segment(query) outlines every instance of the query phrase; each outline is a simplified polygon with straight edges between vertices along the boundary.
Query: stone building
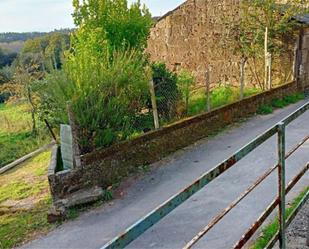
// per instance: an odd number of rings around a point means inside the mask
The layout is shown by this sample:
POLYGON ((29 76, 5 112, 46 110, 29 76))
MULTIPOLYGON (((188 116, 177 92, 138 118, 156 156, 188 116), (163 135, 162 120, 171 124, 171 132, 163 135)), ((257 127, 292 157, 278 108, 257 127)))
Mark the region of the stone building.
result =
POLYGON ((301 30, 298 45, 298 52, 296 66, 296 75, 299 79, 299 83, 300 83, 302 88, 309 94, 309 14, 299 18, 301 22, 305 24, 306 26, 301 30))
POLYGON ((222 23, 222 18, 237 19, 239 10, 239 0, 222 0, 218 1, 208 0, 189 0, 184 3, 158 20, 155 26, 152 30, 148 43, 148 50, 153 61, 162 61, 166 63, 171 70, 178 70, 184 68, 195 73, 198 81, 203 81, 206 69, 210 63, 212 67, 216 68, 215 73, 212 77, 214 81, 219 80, 219 78, 225 77, 237 79, 239 74, 238 65, 239 60, 238 55, 235 55, 233 51, 222 42, 222 35, 226 30, 222 23))
MULTIPOLYGON (((188 0, 174 10, 161 17, 153 28, 148 43, 148 50, 152 61, 158 61, 165 62, 170 70, 177 71, 184 69, 193 72, 197 80, 200 84, 205 82, 205 72, 209 66, 212 68, 211 77, 212 84, 227 82, 234 85, 238 85, 240 72, 239 66, 240 62, 240 55, 234 47, 227 43, 225 38, 229 36, 230 28, 229 22, 237 22, 240 17, 240 0, 188 0)), ((289 44, 290 49, 288 54, 277 60, 281 64, 274 70, 274 74, 282 74, 286 72, 286 81, 292 79, 292 72, 294 57, 294 50, 295 44, 289 44)), ((247 81, 252 82, 256 81, 254 75, 247 68, 247 81)), ((260 64, 260 73, 263 75, 264 66, 260 64)))

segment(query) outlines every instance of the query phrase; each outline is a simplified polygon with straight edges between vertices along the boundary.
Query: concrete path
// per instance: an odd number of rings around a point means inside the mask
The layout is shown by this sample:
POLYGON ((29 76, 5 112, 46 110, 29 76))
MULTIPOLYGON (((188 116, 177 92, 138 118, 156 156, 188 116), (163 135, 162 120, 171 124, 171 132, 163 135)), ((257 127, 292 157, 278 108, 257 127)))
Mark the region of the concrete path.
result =
MULTIPOLYGON (((110 204, 84 214, 76 220, 66 223, 46 236, 34 241, 22 248, 63 248, 68 249, 87 248, 92 249, 99 248, 115 236, 122 232, 129 226, 170 197, 188 185, 203 173, 209 170, 240 148, 305 103, 303 100, 302 102, 277 111, 273 114, 265 116, 256 116, 244 123, 233 126, 215 137, 203 140, 177 153, 154 165, 154 169, 136 182, 131 183, 123 197, 114 201, 110 204)), ((200 191, 128 246, 128 248, 140 249, 149 248, 163 248, 168 249, 181 248, 220 211, 243 192, 257 178, 277 161, 276 137, 273 137, 228 171, 200 191)), ((277 175, 273 174, 198 243, 196 248, 223 249, 230 248, 240 237, 277 194, 277 175)), ((309 111, 287 127, 287 143, 289 148, 296 144, 309 133, 309 111)), ((305 143, 287 162, 287 182, 309 161, 309 143, 305 143)), ((309 174, 306 174, 302 181, 295 189, 293 195, 299 192, 303 187, 309 183, 309 174)))

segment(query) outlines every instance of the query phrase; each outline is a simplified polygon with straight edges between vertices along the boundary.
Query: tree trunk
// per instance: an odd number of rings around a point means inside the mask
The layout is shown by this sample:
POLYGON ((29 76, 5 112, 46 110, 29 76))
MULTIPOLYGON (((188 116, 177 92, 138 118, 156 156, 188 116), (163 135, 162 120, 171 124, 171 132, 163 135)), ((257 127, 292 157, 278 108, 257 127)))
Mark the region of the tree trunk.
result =
POLYGON ((35 134, 37 132, 36 127, 35 112, 35 108, 34 104, 32 100, 31 89, 30 85, 28 85, 27 88, 27 94, 28 102, 29 102, 31 106, 31 110, 32 126, 32 133, 35 134))

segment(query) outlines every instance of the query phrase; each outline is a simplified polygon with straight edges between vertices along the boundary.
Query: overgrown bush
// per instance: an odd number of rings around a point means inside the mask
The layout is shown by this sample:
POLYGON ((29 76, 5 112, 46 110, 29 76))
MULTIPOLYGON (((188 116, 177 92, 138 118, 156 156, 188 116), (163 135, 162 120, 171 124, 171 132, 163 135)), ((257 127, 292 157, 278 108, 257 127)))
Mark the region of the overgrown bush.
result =
POLYGON ((107 147, 120 141, 125 140, 141 132, 149 126, 149 115, 147 104, 149 97, 148 83, 151 75, 146 71, 147 61, 143 52, 152 22, 150 12, 138 2, 133 4, 129 7, 127 0, 110 0, 84 1, 74 0, 74 20, 78 28, 71 38, 71 49, 66 53, 62 71, 53 73, 47 77, 42 87, 41 97, 43 101, 41 111, 42 115, 48 115, 55 123, 68 122, 67 111, 69 106, 70 113, 78 129, 78 140, 82 153, 87 153, 99 147, 107 147))
POLYGON ((0 104, 4 103, 9 99, 11 95, 10 92, 1 92, 0 95, 0 104))
POLYGON ((270 105, 263 105, 258 109, 257 114, 265 115, 273 113, 274 110, 272 106, 270 105))
POLYGON ((177 104, 181 98, 181 94, 177 86, 177 75, 169 70, 164 63, 154 63, 152 66, 154 84, 156 97, 159 116, 162 119, 166 121, 172 120, 176 116, 177 112, 177 104))
POLYGON ((148 78, 145 72, 143 56, 135 51, 115 52, 112 58, 107 54, 105 58, 97 57, 87 53, 86 47, 77 54, 70 55, 65 64, 65 71, 61 72, 56 72, 46 78, 46 87, 41 97, 45 100, 47 114, 53 117, 54 121, 61 122, 68 121, 66 113, 68 104, 70 106, 75 121, 79 129, 78 140, 83 153, 89 152, 98 147, 106 147, 112 144, 126 139, 136 132, 135 124, 137 119, 140 118, 143 108, 145 108, 148 97, 148 78))

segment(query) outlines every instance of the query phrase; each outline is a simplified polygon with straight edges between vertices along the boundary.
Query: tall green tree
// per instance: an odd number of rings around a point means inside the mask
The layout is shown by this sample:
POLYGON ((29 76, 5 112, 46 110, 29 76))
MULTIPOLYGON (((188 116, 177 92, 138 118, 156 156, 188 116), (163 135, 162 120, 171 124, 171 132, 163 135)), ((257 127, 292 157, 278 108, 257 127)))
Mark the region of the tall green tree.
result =
POLYGON ((268 30, 268 51, 272 54, 273 58, 280 61, 282 56, 288 57, 287 56, 294 48, 294 42, 297 36, 296 30, 301 24, 294 18, 307 12, 308 12, 308 6, 304 0, 291 0, 287 1, 267 0, 242 0, 240 3, 240 9, 238 22, 231 22, 229 19, 224 22, 231 32, 228 32, 229 38, 232 42, 237 53, 240 53, 242 61, 248 61, 250 71, 255 80, 263 90, 264 86, 263 80, 261 78, 264 73, 264 68, 263 68, 265 56, 265 35, 266 27, 268 30))
POLYGON ((32 39, 26 41, 24 46, 18 58, 28 57, 32 55, 37 58, 41 58, 40 62, 41 70, 51 72, 49 71, 60 69, 62 65, 63 61, 63 55, 64 51, 68 49, 70 43, 68 34, 55 32, 50 34, 32 39))
POLYGON ((98 34, 97 38, 99 38, 99 43, 104 44, 102 43, 108 44, 111 50, 117 50, 131 48, 142 50, 145 48, 151 25, 152 25, 152 19, 149 10, 144 6, 142 6, 139 0, 130 6, 129 5, 127 0, 87 0, 83 1, 77 0, 73 0, 74 12, 73 16, 75 24, 81 29, 89 33, 94 30, 98 34))
POLYGON ((277 0, 243 0, 241 3, 241 20, 239 29, 240 49, 245 56, 252 56, 263 53, 264 47, 265 29, 268 28, 268 37, 269 41, 268 45, 269 52, 276 53, 283 51, 286 48, 284 43, 285 39, 291 40, 291 38, 295 38, 294 34, 296 29, 300 25, 295 18, 297 16, 306 13, 307 9, 303 0, 290 0, 286 3, 279 4, 277 0))

